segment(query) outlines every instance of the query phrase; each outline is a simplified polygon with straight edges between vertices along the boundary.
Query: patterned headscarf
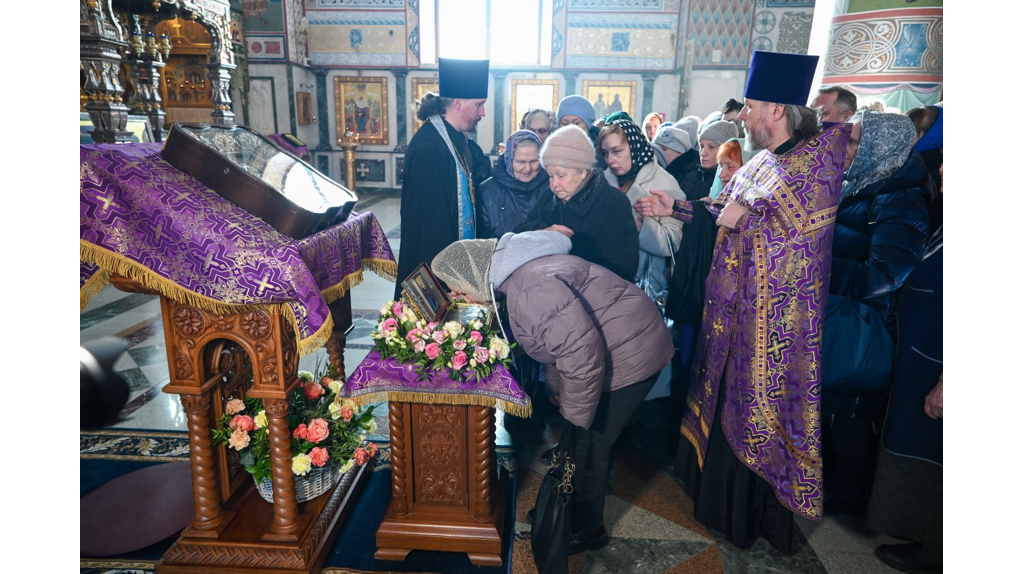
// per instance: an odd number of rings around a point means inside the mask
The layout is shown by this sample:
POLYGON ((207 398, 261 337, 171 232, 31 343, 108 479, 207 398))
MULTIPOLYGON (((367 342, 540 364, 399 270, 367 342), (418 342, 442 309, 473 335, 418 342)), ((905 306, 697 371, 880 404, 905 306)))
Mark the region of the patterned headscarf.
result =
POLYGON ((629 120, 623 119, 618 119, 611 123, 620 126, 624 132, 627 145, 629 146, 632 166, 629 171, 617 179, 621 182, 631 181, 635 179, 638 173, 643 166, 655 160, 655 154, 650 144, 641 130, 636 124, 629 120))
POLYGON ((515 177, 513 169, 514 155, 516 147, 525 140, 529 140, 535 142, 538 150, 542 147, 541 139, 534 132, 527 130, 518 130, 509 136, 506 141, 505 150, 505 166, 508 173, 513 177, 515 177))
POLYGON ((861 111, 854 115, 850 122, 861 121, 861 140, 857 154, 845 176, 843 187, 843 196, 854 195, 867 186, 890 176, 898 171, 907 161, 913 149, 916 137, 916 130, 912 120, 905 115, 872 111, 861 111))

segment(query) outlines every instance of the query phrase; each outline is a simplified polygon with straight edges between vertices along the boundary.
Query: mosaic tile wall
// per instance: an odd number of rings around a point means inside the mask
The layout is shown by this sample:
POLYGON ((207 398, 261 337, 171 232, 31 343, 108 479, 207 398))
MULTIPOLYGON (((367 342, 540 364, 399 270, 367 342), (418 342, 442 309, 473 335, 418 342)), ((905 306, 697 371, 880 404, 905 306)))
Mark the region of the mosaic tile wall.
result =
POLYGON ((748 0, 693 0, 688 20, 687 38, 695 38, 693 61, 693 68, 746 68, 749 61, 752 24, 755 10, 755 3, 748 0))
POLYGON ((759 50, 806 54, 809 46, 814 7, 814 2, 800 1, 758 0, 752 27, 751 50, 759 50))

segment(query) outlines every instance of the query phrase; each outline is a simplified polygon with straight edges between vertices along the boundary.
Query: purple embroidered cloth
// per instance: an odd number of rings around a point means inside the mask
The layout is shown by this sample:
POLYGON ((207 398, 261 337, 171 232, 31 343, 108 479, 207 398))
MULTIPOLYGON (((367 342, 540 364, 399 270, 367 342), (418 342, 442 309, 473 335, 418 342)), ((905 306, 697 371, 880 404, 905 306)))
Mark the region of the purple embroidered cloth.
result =
POLYGON ((271 134, 267 137, 279 146, 297 156, 301 158, 310 153, 308 147, 304 145, 300 146, 292 143, 282 134, 271 134))
POLYGON ((828 294, 834 224, 840 197, 846 146, 851 124, 841 124, 798 144, 792 151, 777 155, 764 150, 739 170, 711 207, 730 201, 749 207, 750 213, 715 251, 706 284, 705 307, 681 432, 696 448, 701 465, 707 451, 720 393, 724 393, 721 427, 728 443, 739 460, 771 484, 778 499, 790 510, 812 520, 822 520, 823 509, 820 402, 821 337, 828 294))
POLYGON ((80 274, 81 308, 108 283, 111 273, 123 274, 174 299, 226 315, 253 306, 282 306, 283 315, 294 321, 300 354, 305 355, 324 345, 333 327, 328 305, 361 281, 364 268, 393 281, 398 268, 386 238, 373 213, 353 213, 348 220, 299 241, 282 235, 260 219, 213 192, 202 183, 165 162, 159 154, 163 144, 82 145, 80 153, 80 274))
POLYGON ((340 394, 362 405, 385 401, 413 402, 428 404, 449 404, 489 406, 515 416, 526 418, 531 414, 530 398, 504 366, 498 365, 487 378, 479 381, 474 380, 455 381, 445 373, 437 373, 424 380, 418 380, 414 365, 398 363, 394 358, 381 359, 379 351, 371 351, 347 379, 340 394))

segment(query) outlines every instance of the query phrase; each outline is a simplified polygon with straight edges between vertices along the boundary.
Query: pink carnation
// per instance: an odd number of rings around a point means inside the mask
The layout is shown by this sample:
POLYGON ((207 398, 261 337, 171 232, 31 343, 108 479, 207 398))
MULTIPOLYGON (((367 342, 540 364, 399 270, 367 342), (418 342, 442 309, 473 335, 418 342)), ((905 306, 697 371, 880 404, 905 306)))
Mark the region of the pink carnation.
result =
POLYGON ((378 450, 378 448, 376 444, 371 442, 372 443, 369 443, 368 451, 371 457, 375 456, 378 450))
POLYGON ((293 432, 293 437, 300 439, 305 440, 307 436, 307 427, 304 423, 298 425, 296 429, 293 432))
POLYGON ((326 448, 318 447, 314 447, 309 454, 312 464, 318 467, 322 467, 326 463, 329 458, 329 453, 326 448))
POLYGON ((438 323, 433 321, 428 323, 427 322, 426 329, 428 331, 434 331, 438 325, 438 323))
POLYGON ((483 347, 477 347, 475 350, 475 358, 478 363, 485 363, 489 360, 490 356, 488 349, 483 347))
POLYGON ((425 352, 429 359, 433 360, 437 358, 441 351, 440 345, 436 343, 432 343, 425 346, 425 352))
POLYGON ((254 430, 255 430, 255 423, 253 417, 246 415, 237 415, 229 422, 229 427, 236 431, 248 432, 254 430))
POLYGON ((432 335, 432 340, 439 345, 443 343, 447 334, 443 331, 435 331, 432 335))
POLYGON ((406 338, 411 342, 415 342, 419 338, 420 334, 420 329, 413 329, 407 333, 406 338))
POLYGON ((231 399, 226 403, 225 410, 225 414, 230 415, 234 415, 239 413, 245 410, 244 402, 240 399, 231 399))
POLYGON ((467 345, 466 341, 462 339, 458 339, 453 342, 453 346, 455 349, 460 351, 465 349, 467 345))
POLYGON ((354 458, 357 464, 360 466, 364 465, 372 456, 370 452, 363 448, 360 447, 355 449, 354 454, 354 458))
POLYGON ((394 333, 397 329, 398 323, 396 319, 392 318, 387 318, 383 323, 381 327, 381 333, 394 333))
POLYGON ((236 429, 232 434, 229 440, 229 446, 239 451, 245 448, 249 445, 250 439, 249 435, 244 430, 236 429))
POLYGON ((403 311, 404 307, 402 301, 396 301, 392 306, 392 313, 397 316, 401 315, 403 311))
POLYGON ((424 352, 426 345, 425 341, 419 340, 414 343, 413 347, 415 351, 415 352, 420 353, 424 352))
POLYGON ((323 376, 321 380, 321 384, 325 387, 329 387, 329 386, 332 381, 332 379, 326 376, 323 376))
POLYGON ((329 426, 326 420, 321 418, 318 418, 311 421, 307 428, 306 440, 317 444, 329 436, 329 426))
POLYGON ((471 331, 468 337, 473 340, 475 345, 479 345, 483 342, 483 337, 481 333, 477 331, 471 331))
POLYGON ((456 370, 460 370, 465 367, 468 362, 468 358, 465 352, 461 351, 457 351, 452 360, 452 367, 456 370))
POLYGON ((353 414, 352 410, 349 407, 345 406, 340 409, 339 413, 346 423, 352 420, 353 414))

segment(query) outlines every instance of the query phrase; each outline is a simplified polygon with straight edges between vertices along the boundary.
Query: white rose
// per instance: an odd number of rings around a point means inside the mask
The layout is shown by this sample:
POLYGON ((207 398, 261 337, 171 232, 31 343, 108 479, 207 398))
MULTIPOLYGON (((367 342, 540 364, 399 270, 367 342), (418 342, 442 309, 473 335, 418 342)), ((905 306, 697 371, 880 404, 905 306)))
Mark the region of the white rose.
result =
POLYGON ((478 330, 482 328, 483 327, 483 323, 479 320, 475 320, 473 324, 474 329, 478 330))
POLYGON ((507 358, 509 353, 510 349, 506 341, 498 337, 492 337, 489 346, 489 350, 493 353, 497 355, 499 359, 503 360, 507 358))
POLYGON ((308 371, 300 370, 297 374, 300 379, 303 379, 307 381, 312 381, 314 377, 312 373, 308 371))
POLYGON ((341 405, 335 401, 330 404, 328 408, 330 414, 332 419, 336 420, 340 418, 341 405))
POLYGON ((450 321, 444 324, 443 329, 449 334, 451 338, 455 338, 459 335, 464 332, 463 326, 459 323, 455 321, 450 321))
POLYGON ((394 302, 393 301, 389 301, 384 303, 384 304, 379 310, 379 315, 383 317, 390 314, 392 306, 394 302))
POLYGON ((372 418, 369 423, 368 434, 375 434, 378 428, 376 423, 372 418))
POLYGON ((414 324, 417 322, 416 316, 414 312, 412 311, 410 307, 405 307, 402 313, 402 317, 401 318, 403 322, 414 324))
POLYGON ((338 380, 332 380, 329 384, 329 388, 334 394, 338 394, 342 388, 342 382, 338 380))

